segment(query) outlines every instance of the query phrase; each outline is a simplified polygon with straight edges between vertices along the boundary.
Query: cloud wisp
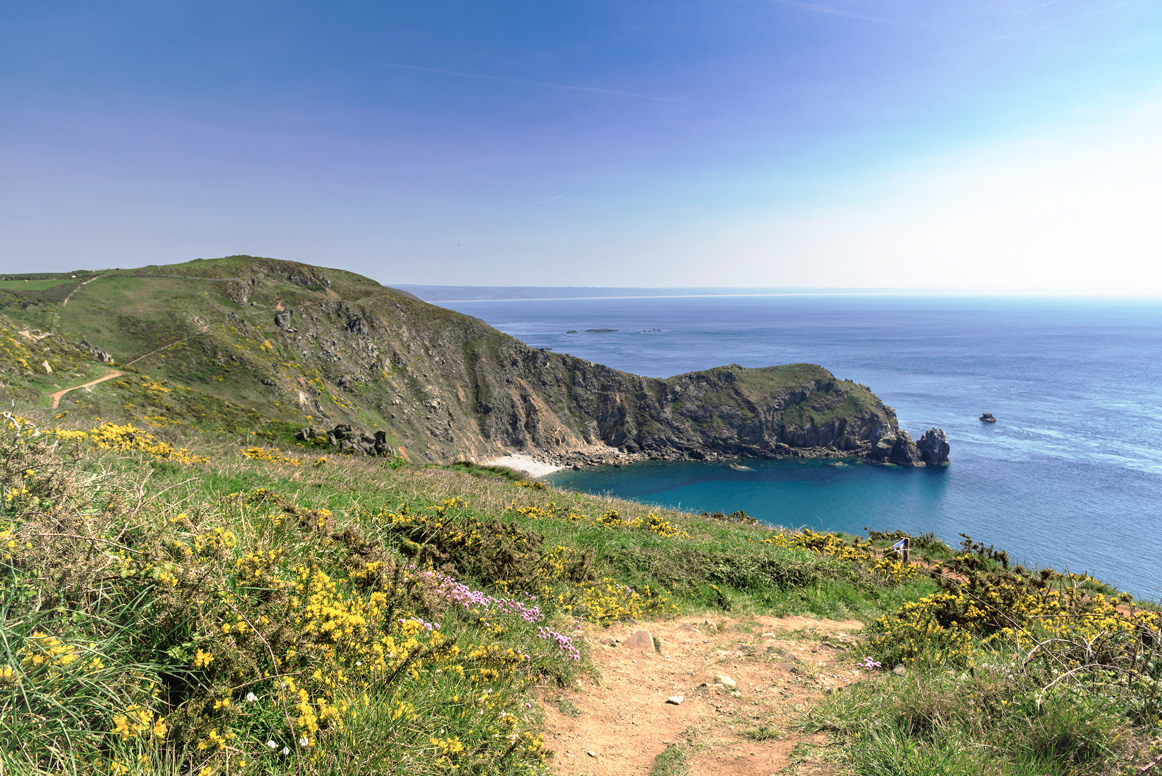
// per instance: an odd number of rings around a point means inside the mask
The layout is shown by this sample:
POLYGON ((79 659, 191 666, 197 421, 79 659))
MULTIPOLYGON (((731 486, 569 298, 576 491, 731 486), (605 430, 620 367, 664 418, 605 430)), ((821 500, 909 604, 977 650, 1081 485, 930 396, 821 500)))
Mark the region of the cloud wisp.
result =
POLYGON ((778 4, 796 7, 823 14, 882 24, 927 29, 932 29, 931 27, 911 21, 897 20, 863 14, 800 0, 769 0, 778 4))
POLYGON ((513 78, 488 74, 466 72, 401 63, 387 62, 329 55, 320 55, 330 59, 374 66, 435 74, 457 78, 492 81, 560 90, 609 95, 610 96, 660 102, 682 103, 687 101, 680 98, 643 94, 621 90, 599 87, 565 84, 527 79, 513 78))

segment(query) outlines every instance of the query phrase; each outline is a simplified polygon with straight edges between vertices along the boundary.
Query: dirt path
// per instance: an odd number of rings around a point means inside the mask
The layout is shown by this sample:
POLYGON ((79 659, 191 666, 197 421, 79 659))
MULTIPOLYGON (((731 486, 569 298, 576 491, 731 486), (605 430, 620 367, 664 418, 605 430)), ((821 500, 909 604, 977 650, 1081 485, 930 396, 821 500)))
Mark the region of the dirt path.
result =
POLYGON ((123 372, 116 370, 112 370, 103 376, 79 386, 64 389, 50 395, 52 402, 51 408, 55 409, 59 408, 60 401, 68 392, 92 386, 123 375, 123 372))
POLYGON ((61 303, 60 307, 65 307, 76 292, 86 285, 104 276, 98 275, 79 283, 77 287, 72 290, 61 303))
POLYGON ((124 365, 130 366, 150 356, 167 349, 171 348, 188 340, 195 336, 203 333, 209 328, 209 324, 205 324, 196 334, 185 337, 149 352, 132 360, 124 365))
POLYGON ((556 753, 551 769, 560 776, 649 774, 656 758, 673 745, 681 752, 692 775, 729 776, 785 774, 840 775, 827 735, 799 733, 794 723, 830 690, 860 680, 857 633, 862 623, 797 618, 684 618, 680 620, 616 626, 591 633, 592 655, 601 676, 597 685, 587 678, 578 689, 544 693, 546 745, 556 753), (635 632, 643 629, 660 642, 661 649, 633 646, 635 632), (673 696, 683 696, 678 706, 666 701, 673 696), (734 681, 734 689, 717 678, 721 676, 734 681))

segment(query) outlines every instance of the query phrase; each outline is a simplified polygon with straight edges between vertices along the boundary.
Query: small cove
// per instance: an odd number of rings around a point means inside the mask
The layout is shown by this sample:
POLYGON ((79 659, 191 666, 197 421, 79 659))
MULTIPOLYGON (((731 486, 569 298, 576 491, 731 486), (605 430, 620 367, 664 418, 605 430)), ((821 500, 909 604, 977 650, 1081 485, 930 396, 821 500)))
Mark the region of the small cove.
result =
POLYGON ((770 524, 860 533, 866 528, 930 532, 955 545, 961 533, 1008 550, 1018 562, 1089 572, 1140 597, 1158 600, 1162 579, 1162 369, 1162 304, 1087 300, 792 296, 463 302, 444 305, 476 316, 536 347, 547 347, 628 371, 661 377, 734 362, 750 367, 799 362, 820 363, 840 377, 865 383, 897 412, 901 425, 915 436, 931 425, 943 427, 950 438, 952 466, 939 470, 915 470, 828 461, 745 461, 752 471, 737 471, 719 463, 657 462, 555 474, 550 480, 560 486, 699 511, 743 511, 770 524), (977 419, 982 411, 994 412, 1000 422, 986 425, 977 419))

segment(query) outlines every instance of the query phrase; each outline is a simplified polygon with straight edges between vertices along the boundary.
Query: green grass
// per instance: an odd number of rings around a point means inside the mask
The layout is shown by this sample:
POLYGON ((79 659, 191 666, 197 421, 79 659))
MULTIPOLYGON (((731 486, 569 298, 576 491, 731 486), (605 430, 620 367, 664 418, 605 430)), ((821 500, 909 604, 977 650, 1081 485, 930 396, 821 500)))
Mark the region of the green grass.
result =
POLYGON ((684 776, 689 773, 687 747, 683 745, 671 744, 655 758, 650 771, 650 776, 684 776))
POLYGON ((62 277, 39 279, 0 279, 0 290, 27 291, 39 291, 49 289, 67 283, 76 283, 67 276, 62 277))
MULTIPOLYGON (((939 589, 930 578, 901 579, 870 572, 853 537, 786 545, 768 528, 525 484, 493 469, 465 465, 391 468, 386 461, 330 456, 291 447, 277 462, 248 460, 240 437, 207 437, 185 426, 155 430, 206 458, 189 465, 142 452, 101 450, 82 443, 52 444, 4 432, 0 445, 0 486, 0 527, 10 545, 0 562, 0 672, 0 742, 0 763, 16 773, 108 772, 116 761, 134 773, 234 772, 243 760, 265 773, 437 773, 451 762, 481 773, 543 773, 534 685, 565 685, 588 668, 583 645, 576 662, 538 629, 573 635, 578 618, 599 624, 619 618, 730 611, 730 615, 804 613, 873 621, 928 598, 939 589), (537 595, 541 620, 451 605, 426 576, 409 576, 408 563, 434 567, 491 596, 537 595), (440 642, 425 628, 397 658, 372 669, 374 643, 407 641, 398 621, 440 622, 440 642), (359 613, 370 624, 337 641, 323 636, 322 625, 359 613), (496 746, 497 736, 518 735, 517 749, 496 746), (295 689, 279 688, 277 675, 294 677, 295 689), (298 687, 307 692, 309 716, 299 708, 298 687), (322 609, 295 608, 314 599, 322 609), (378 594, 378 615, 366 608, 378 594), (165 738, 153 730, 164 718, 165 738)), ((850 689, 832 694, 807 722, 838 737, 852 773, 1097 774, 1145 758, 1158 700, 1146 684, 1121 684, 1090 670, 1083 682, 1051 682, 1052 661, 1025 663, 1001 642, 978 646, 971 667, 926 657, 899 676, 880 671, 850 689)), ((664 751, 655 764, 660 773, 682 773, 691 743, 664 751)), ((1151 646, 1115 674, 1146 679, 1151 646)), ((755 741, 778 737, 780 729, 764 724, 744 733, 755 741)), ((152 450, 157 445, 138 434, 133 445, 152 450)), ((988 566, 998 581, 1013 571, 988 566)), ((808 629, 798 638, 824 643, 808 629)), ((1073 659, 1059 645, 1054 660, 1073 659)))
POLYGON ((783 730, 775 725, 769 724, 765 724, 745 732, 745 737, 751 740, 758 741, 778 740, 782 738, 785 734, 783 730))

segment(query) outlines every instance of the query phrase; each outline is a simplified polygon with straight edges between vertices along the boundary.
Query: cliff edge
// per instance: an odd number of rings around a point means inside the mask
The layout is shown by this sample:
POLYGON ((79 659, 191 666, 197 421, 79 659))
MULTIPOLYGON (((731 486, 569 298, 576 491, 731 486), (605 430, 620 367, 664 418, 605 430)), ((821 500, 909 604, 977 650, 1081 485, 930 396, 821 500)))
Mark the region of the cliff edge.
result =
MULTIPOLYGON (((863 385, 840 379, 818 365, 798 364, 752 369, 732 365, 661 379, 628 374, 569 355, 534 349, 474 318, 440 308, 351 273, 272 259, 238 256, 176 265, 47 276, 32 292, 10 283, 0 295, 0 310, 63 341, 78 343, 101 359, 290 424, 317 426, 341 423, 380 433, 386 447, 414 460, 445 461, 520 451, 572 464, 641 458, 675 459, 852 456, 905 466, 947 462, 943 431, 925 448, 900 429, 894 412, 863 385)), ((164 411, 165 395, 145 393, 145 401, 124 402, 119 411, 131 417, 164 411)))

